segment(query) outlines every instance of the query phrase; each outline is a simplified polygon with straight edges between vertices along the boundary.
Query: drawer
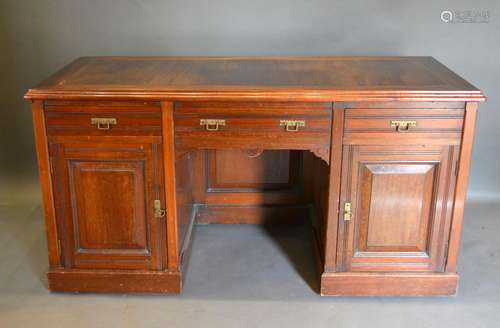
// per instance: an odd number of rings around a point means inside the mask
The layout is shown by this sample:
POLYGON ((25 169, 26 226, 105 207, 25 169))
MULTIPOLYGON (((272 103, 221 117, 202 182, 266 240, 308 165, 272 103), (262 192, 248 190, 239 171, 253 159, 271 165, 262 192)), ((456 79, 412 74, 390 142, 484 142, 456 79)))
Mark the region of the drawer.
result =
POLYGON ((332 107, 331 103, 268 103, 246 102, 231 102, 193 103, 188 102, 176 104, 174 114, 175 135, 176 145, 182 148, 199 148, 203 149, 220 148, 274 149, 312 149, 329 148, 330 136, 332 107))
POLYGON ((115 135, 142 136, 161 135, 161 112, 159 103, 150 102, 61 102, 46 102, 45 107, 45 113, 47 133, 49 136, 66 135, 114 136, 115 135))
POLYGON ((360 107, 347 109, 345 113, 344 138, 344 143, 351 144, 383 144, 387 142, 401 144, 423 143, 428 144, 456 144, 460 143, 463 124, 464 108, 385 108, 366 108, 360 107))

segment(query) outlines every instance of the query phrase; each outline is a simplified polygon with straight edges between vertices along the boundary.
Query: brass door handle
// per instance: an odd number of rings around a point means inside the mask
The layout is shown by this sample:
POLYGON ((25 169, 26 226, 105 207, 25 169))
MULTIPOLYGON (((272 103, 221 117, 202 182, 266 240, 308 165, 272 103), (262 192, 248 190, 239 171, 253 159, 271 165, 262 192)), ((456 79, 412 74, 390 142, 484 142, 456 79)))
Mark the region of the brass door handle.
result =
POLYGON ((303 120, 280 120, 280 126, 285 126, 285 130, 288 132, 295 132, 299 131, 299 127, 305 127, 306 125, 305 121, 303 120))
POLYGON ((411 129, 409 128, 413 128, 417 126, 417 121, 413 120, 393 120, 389 123, 391 124, 391 128, 396 128, 396 131, 399 132, 407 132, 411 129))
POLYGON ((344 221, 350 221, 352 217, 351 207, 351 203, 347 202, 344 205, 344 221))
POLYGON ((205 126, 205 129, 208 131, 215 131, 219 130, 219 126, 224 126, 226 125, 226 121, 223 119, 200 119, 200 124, 201 126, 205 126))
POLYGON ((91 125, 96 125, 96 126, 98 130, 108 130, 110 129, 112 125, 116 125, 118 123, 117 122, 116 118, 91 118, 91 125))
POLYGON ((154 214, 155 218, 162 218, 165 216, 166 212, 165 210, 161 208, 161 204, 160 200, 156 199, 154 202, 154 214))

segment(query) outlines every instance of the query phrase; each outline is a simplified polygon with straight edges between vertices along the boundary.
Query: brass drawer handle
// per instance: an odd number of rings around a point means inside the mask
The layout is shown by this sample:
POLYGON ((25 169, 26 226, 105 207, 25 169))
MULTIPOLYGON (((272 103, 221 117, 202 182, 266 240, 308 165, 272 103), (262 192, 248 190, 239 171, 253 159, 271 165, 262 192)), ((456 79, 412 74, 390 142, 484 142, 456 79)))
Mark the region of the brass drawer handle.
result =
POLYGON ((295 132, 299 131, 299 127, 305 127, 306 125, 305 121, 303 120, 280 120, 280 126, 285 126, 286 131, 289 132, 295 132))
POLYGON ((111 125, 115 125, 118 123, 117 122, 116 118, 91 118, 91 125, 96 125, 97 129, 100 130, 109 130, 111 127, 111 125))
POLYGON ((394 120, 392 121, 391 122, 391 128, 396 128, 396 131, 399 132, 407 132, 411 129, 409 128, 413 128, 417 126, 417 121, 411 120, 394 120))
POLYGON ((207 131, 215 131, 219 130, 219 126, 224 126, 226 125, 226 121, 223 119, 200 119, 200 125, 204 125, 207 131))

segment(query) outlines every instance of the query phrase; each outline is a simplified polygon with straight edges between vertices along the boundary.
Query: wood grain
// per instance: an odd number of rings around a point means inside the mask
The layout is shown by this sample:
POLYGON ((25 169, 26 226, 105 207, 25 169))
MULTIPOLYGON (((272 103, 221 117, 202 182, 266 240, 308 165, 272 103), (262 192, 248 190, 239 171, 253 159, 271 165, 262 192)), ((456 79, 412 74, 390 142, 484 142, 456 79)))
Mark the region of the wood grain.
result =
POLYGON ((247 102, 181 102, 175 106, 175 139, 176 147, 183 149, 295 149, 315 150, 323 148, 328 155, 329 149, 331 118, 330 103, 283 103, 247 102), (219 127, 218 131, 208 131, 205 126, 200 125, 200 119, 221 119, 225 121, 225 125, 219 127), (300 120, 305 122, 305 126, 300 128, 296 131, 286 131, 285 127, 279 125, 281 120, 300 120))
POLYGON ((51 174, 51 163, 47 141, 43 101, 35 100, 32 105, 32 110, 34 130, 40 183, 41 188, 45 222, 45 229, 47 241, 49 261, 50 268, 57 268, 61 266, 61 254, 58 246, 59 240, 54 201, 54 197, 51 174))
POLYGON ((28 91, 26 99, 78 99, 193 100, 260 100, 287 101, 368 101, 372 100, 427 101, 439 100, 446 101, 484 101, 485 97, 480 91, 431 57, 82 57, 36 87, 28 91))
POLYGON ((113 101, 87 102, 50 101, 45 107, 45 113, 47 129, 47 134, 51 136, 56 135, 66 135, 71 136, 80 135, 87 136, 91 135, 100 136, 136 136, 161 135, 161 112, 159 103, 155 102, 119 102, 113 101), (112 118, 116 119, 116 125, 112 125, 109 130, 99 130, 96 125, 91 124, 91 118, 112 118))
POLYGON ((379 144, 387 142, 394 144, 416 144, 420 143, 445 145, 452 144, 460 144, 464 113, 464 106, 455 108, 456 103, 442 103, 422 104, 416 102, 412 103, 401 104, 397 107, 387 108, 381 108, 386 104, 380 103, 358 103, 350 104, 346 114, 344 144, 379 144), (416 127, 412 127, 407 131, 398 131, 391 126, 391 121, 409 120, 416 122, 416 127))
POLYGON ((442 271, 442 251, 445 246, 445 239, 441 238, 446 221, 447 198, 452 197, 451 178, 453 174, 451 160, 454 148, 449 146, 389 146, 352 146, 346 153, 344 159, 344 188, 341 202, 350 202, 352 206, 352 220, 343 222, 343 248, 340 248, 341 266, 346 271, 401 271, 442 271))
POLYGON ((163 183, 157 178, 162 165, 157 153, 158 144, 134 143, 124 143, 115 139, 115 142, 106 142, 94 143, 81 140, 75 143, 68 141, 52 144, 54 173, 53 181, 57 194, 55 201, 56 213, 60 227, 65 230, 61 243, 66 268, 123 269, 162 269, 161 259, 163 252, 159 245, 159 238, 163 223, 154 217, 154 209, 155 189, 163 183))
POLYGON ((454 204, 448 252, 448 259, 446 265, 446 272, 456 272, 457 268, 457 262, 459 251, 460 242, 463 223, 463 215, 467 191, 467 187, 472 155, 472 149, 474 141, 474 135, 477 113, 478 104, 473 102, 466 104, 466 110, 462 138, 462 145, 459 162, 455 193, 455 200, 454 204))
POLYGON ((80 270, 70 271, 52 270, 48 272, 49 290, 56 292, 98 293, 140 293, 144 294, 155 293, 161 293, 180 294, 182 287, 182 279, 180 273, 176 271, 172 272, 136 271, 138 270, 130 271, 123 270, 109 271, 80 270))
POLYGON ((179 248, 178 231, 177 208, 176 209, 177 202, 175 166, 174 126, 173 112, 174 108, 172 102, 161 102, 162 114, 163 148, 163 161, 165 185, 166 210, 167 228, 166 240, 167 246, 167 267, 171 270, 179 270, 179 248))
POLYGON ((342 140, 344 133, 345 112, 343 103, 334 103, 331 142, 331 153, 329 179, 328 202, 328 211, 325 218, 326 225, 325 230, 325 234, 321 240, 325 243, 324 266, 324 272, 330 272, 336 271, 337 263, 337 243, 339 224, 339 212, 341 188, 342 166, 342 162, 343 144, 342 140))
POLYGON ((264 225, 271 224, 290 224, 304 222, 308 217, 308 208, 304 206, 272 206, 267 205, 251 206, 246 206, 242 205, 236 206, 211 205, 207 206, 200 206, 196 219, 198 224, 260 224, 264 225))
POLYGON ((342 296, 346 295, 353 296, 431 296, 456 295, 459 277, 455 274, 392 274, 362 273, 323 273, 321 281, 321 295, 328 296, 342 296))

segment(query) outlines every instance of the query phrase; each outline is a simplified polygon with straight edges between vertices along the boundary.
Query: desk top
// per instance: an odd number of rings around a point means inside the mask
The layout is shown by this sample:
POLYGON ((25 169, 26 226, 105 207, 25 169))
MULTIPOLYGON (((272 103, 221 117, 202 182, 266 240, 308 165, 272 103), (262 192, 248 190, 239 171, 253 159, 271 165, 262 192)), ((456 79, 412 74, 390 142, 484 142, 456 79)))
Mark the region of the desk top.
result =
POLYGON ((412 101, 484 101, 486 97, 475 87, 431 57, 81 57, 25 94, 27 99, 96 99, 187 100, 269 100, 292 101, 389 101, 393 100, 412 101))

